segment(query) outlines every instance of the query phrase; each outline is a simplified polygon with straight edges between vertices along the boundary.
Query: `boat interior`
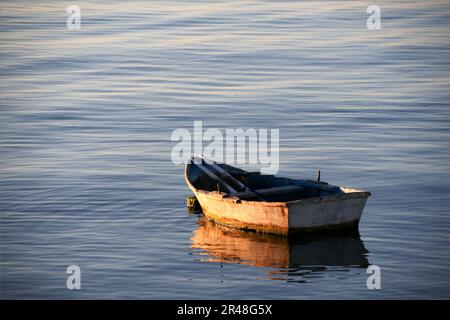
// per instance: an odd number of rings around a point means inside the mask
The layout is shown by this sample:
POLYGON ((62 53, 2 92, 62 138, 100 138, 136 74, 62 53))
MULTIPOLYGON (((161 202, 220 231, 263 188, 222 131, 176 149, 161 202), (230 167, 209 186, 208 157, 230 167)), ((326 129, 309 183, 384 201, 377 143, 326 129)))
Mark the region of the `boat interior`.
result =
POLYGON ((276 177, 272 175, 263 175, 258 172, 249 172, 229 165, 203 161, 197 162, 192 161, 187 167, 186 175, 189 181, 195 188, 199 190, 224 192, 243 200, 273 202, 289 202, 308 198, 329 196, 344 192, 341 188, 329 185, 324 182, 276 177))

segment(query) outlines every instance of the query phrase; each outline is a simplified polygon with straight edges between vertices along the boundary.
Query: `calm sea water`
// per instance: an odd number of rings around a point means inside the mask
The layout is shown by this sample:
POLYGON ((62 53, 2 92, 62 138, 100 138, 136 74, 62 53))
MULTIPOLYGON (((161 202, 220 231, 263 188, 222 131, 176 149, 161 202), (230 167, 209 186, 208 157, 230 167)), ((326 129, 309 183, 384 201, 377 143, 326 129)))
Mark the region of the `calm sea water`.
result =
POLYGON ((2 1, 0 5, 1 232, 0 291, 2 298, 129 298, 144 299, 259 298, 288 299, 319 298, 450 298, 450 4, 446 1, 376 2, 381 8, 382 30, 368 31, 366 25, 368 2, 251 1, 233 2, 182 1, 172 2, 75 2, 81 9, 81 30, 66 29, 66 7, 73 2, 2 1), (360 237, 331 237, 282 239, 224 230, 187 213, 183 200, 190 193, 183 179, 183 167, 170 162, 171 132, 178 127, 193 130, 193 121, 202 120, 205 128, 280 128, 280 176, 312 178, 318 168, 329 183, 367 189, 372 192, 360 224, 360 237), (72 264, 81 266, 81 291, 66 290, 66 267, 72 264), (370 264, 380 265, 382 290, 366 289, 366 267, 370 264))

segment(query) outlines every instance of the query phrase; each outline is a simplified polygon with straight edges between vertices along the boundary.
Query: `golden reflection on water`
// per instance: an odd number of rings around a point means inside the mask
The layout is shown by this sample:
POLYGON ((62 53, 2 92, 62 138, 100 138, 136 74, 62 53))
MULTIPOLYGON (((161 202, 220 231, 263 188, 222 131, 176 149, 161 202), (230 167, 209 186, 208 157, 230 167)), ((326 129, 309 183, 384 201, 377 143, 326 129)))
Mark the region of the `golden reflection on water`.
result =
POLYGON ((198 220, 198 227, 194 232, 192 239, 192 248, 196 249, 195 254, 201 262, 232 263, 261 267, 277 268, 281 270, 270 273, 286 273, 291 274, 306 268, 309 272, 324 271, 331 267, 358 268, 366 268, 369 264, 367 257, 368 252, 358 234, 338 234, 334 235, 283 237, 244 231, 218 225, 209 221, 203 217, 198 220))

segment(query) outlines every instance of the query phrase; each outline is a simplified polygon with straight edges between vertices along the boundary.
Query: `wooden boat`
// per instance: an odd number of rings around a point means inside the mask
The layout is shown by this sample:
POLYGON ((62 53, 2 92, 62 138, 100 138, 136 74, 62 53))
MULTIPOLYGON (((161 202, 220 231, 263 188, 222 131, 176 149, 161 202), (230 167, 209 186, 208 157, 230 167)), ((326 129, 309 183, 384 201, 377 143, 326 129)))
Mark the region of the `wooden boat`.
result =
POLYGON ((185 179, 189 187, 194 193, 200 205, 205 216, 218 223, 238 228, 262 232, 286 235, 297 233, 323 231, 337 229, 357 229, 367 199, 371 193, 367 191, 330 185, 326 182, 276 177, 272 175, 262 175, 257 172, 249 172, 225 164, 221 164, 209 161, 200 156, 191 158, 185 166, 185 179))

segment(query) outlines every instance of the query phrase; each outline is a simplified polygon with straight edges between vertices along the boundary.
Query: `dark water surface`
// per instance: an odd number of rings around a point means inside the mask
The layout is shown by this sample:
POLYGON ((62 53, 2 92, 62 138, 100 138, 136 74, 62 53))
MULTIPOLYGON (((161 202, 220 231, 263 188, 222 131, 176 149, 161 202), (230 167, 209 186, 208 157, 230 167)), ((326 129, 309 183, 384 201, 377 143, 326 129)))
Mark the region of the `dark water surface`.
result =
POLYGON ((0 8, 1 224, 1 298, 256 298, 293 299, 308 298, 450 298, 450 25, 450 5, 447 1, 377 2, 382 11, 382 30, 366 30, 366 2, 200 2, 77 2, 82 11, 82 30, 66 30, 66 2, 1 1, 0 8), (183 203, 189 192, 183 180, 182 167, 170 161, 172 131, 177 128, 193 129, 194 120, 202 120, 206 128, 280 128, 280 176, 312 178, 319 167, 329 183, 366 189, 372 192, 360 223, 360 237, 326 237, 289 240, 224 230, 188 214, 183 203), (81 267, 82 291, 67 290, 65 269, 73 263, 81 267), (366 268, 370 263, 381 267, 382 290, 368 290, 366 268))

